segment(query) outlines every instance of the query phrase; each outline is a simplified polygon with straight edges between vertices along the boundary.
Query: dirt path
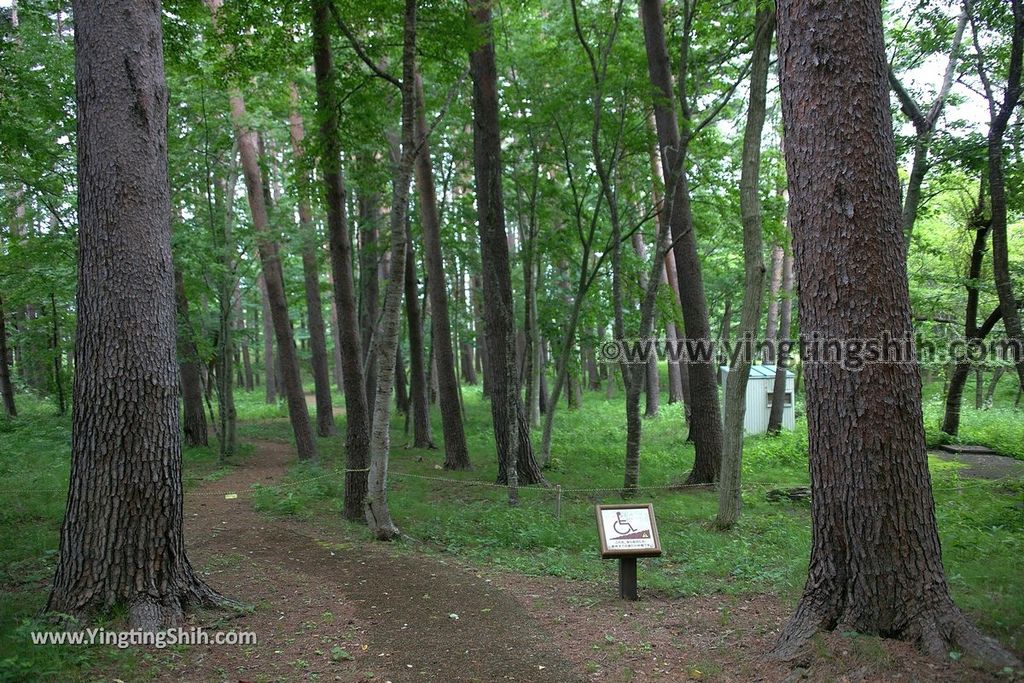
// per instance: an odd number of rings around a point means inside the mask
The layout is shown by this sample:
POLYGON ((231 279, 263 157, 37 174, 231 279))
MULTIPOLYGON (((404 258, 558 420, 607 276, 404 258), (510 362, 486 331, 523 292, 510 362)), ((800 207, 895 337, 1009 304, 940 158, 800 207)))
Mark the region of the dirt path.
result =
POLYGON ((960 469, 959 473, 961 477, 988 479, 998 479, 1019 477, 1024 476, 1024 463, 1011 457, 992 454, 964 453, 953 453, 937 450, 933 450, 928 453, 944 461, 963 462, 966 466, 960 469))
POLYGON ((796 668, 762 660, 793 606, 771 595, 674 597, 647 592, 639 603, 618 601, 612 585, 596 585, 482 569, 453 560, 368 541, 337 519, 298 520, 269 517, 252 510, 251 485, 279 482, 293 457, 289 445, 257 440, 255 454, 225 476, 186 495, 186 536, 191 560, 217 590, 255 606, 253 612, 228 618, 222 613, 193 613, 190 623, 207 629, 256 632, 260 642, 253 646, 198 646, 160 651, 147 660, 151 677, 163 681, 338 681, 487 683, 501 681, 536 683, 675 681, 935 681, 996 680, 951 662, 937 663, 924 659, 910 644, 831 633, 819 636, 815 655, 796 668))
POLYGON ((473 571, 369 544, 337 541, 346 537, 324 526, 267 517, 254 511, 246 495, 252 484, 269 484, 281 478, 292 455, 287 445, 256 441, 256 454, 227 476, 186 496, 187 536, 191 562, 208 573, 209 583, 226 594, 257 606, 253 613, 216 625, 219 629, 254 630, 261 641, 254 647, 193 647, 162 662, 164 680, 258 680, 425 681, 574 681, 582 678, 549 642, 540 626, 508 593, 473 571))

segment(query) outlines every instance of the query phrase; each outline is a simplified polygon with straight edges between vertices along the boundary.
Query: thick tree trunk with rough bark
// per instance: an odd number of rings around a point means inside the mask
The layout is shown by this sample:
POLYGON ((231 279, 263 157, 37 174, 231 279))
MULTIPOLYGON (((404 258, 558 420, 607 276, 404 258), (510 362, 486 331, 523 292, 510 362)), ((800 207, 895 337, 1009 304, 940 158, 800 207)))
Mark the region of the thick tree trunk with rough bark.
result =
MULTIPOLYGON (((921 381, 916 363, 872 362, 855 373, 836 363, 814 363, 805 358, 807 414, 812 505, 812 547, 807 580, 801 600, 772 653, 775 657, 791 659, 817 630, 838 628, 915 640, 930 654, 946 659, 951 648, 1001 664, 1016 664, 1015 659, 975 629, 952 603, 943 569, 928 467, 921 406, 921 381)), ((825 3, 812 0, 778 1, 778 50, 790 207, 802 329, 838 339, 881 339, 885 333, 899 340, 912 333, 904 240, 900 227, 900 208, 880 4, 871 0, 825 3)))
POLYGON ((415 164, 415 179, 419 202, 419 212, 424 250, 424 258, 427 275, 427 290, 431 312, 432 348, 437 370, 438 401, 441 414, 445 453, 444 468, 451 470, 465 470, 471 468, 462 418, 461 404, 448 306, 448 298, 440 234, 441 229, 427 128, 422 83, 417 73, 416 136, 419 148, 415 164))
POLYGON ((509 504, 518 504, 518 484, 544 483, 544 478, 534 457, 529 427, 521 397, 515 363, 515 320, 507 237, 503 208, 501 150, 498 110, 497 75, 493 41, 491 37, 491 4, 483 0, 467 0, 472 21, 487 39, 470 54, 470 70, 473 82, 474 138, 474 160, 482 272, 482 293, 487 303, 484 310, 488 373, 484 378, 491 395, 492 418, 499 466, 498 482, 509 486, 509 504))
MULTIPOLYGON (((693 340, 706 340, 711 338, 706 300, 690 201, 686 168, 685 145, 690 141, 681 137, 675 112, 672 79, 664 32, 660 0, 640 0, 640 11, 644 32, 650 81, 655 91, 654 105, 657 133, 666 175, 666 208, 669 218, 686 337, 693 340)), ((687 480, 688 484, 712 483, 717 479, 722 451, 722 427, 714 362, 713 358, 708 362, 690 362, 687 367, 689 374, 691 419, 690 430, 695 446, 695 462, 687 480)))
POLYGON ((312 0, 312 28, 322 173, 325 190, 325 200, 335 301, 337 305, 343 367, 343 375, 346 410, 346 465, 343 516, 352 521, 363 520, 367 486, 367 470, 369 463, 370 426, 362 368, 362 353, 359 336, 358 316, 351 260, 352 250, 347 224, 338 121, 337 93, 330 38, 330 0, 312 0))
MULTIPOLYGON (((326 343, 326 327, 323 317, 320 290, 318 253, 321 244, 314 225, 307 194, 309 182, 304 171, 300 171, 298 211, 302 244, 302 258, 309 338, 315 392, 317 435, 324 437, 336 434, 332 402, 326 343)), ((292 108, 289 119, 290 139, 296 164, 301 166, 305 151, 303 145, 305 134, 303 121, 298 111, 298 92, 294 83, 291 88, 292 108)))
POLYGON ((743 228, 744 284, 740 326, 738 333, 739 343, 745 346, 732 360, 724 397, 723 451, 718 490, 718 510, 714 525, 721 530, 732 528, 739 519, 742 503, 740 490, 747 386, 755 349, 755 337, 759 328, 764 291, 763 230, 759 189, 762 132, 765 118, 767 81, 775 19, 773 5, 759 5, 756 16, 751 62, 750 89, 741 160, 740 195, 741 217, 743 228))
POLYGON ((6 315, 0 298, 0 395, 6 416, 13 417, 17 416, 14 392, 10 372, 10 359, 7 344, 6 315))
POLYGON ((178 326, 178 337, 177 348, 183 409, 183 426, 185 445, 192 447, 208 445, 208 437, 202 392, 202 375, 201 364, 195 344, 191 336, 191 327, 188 302, 185 292, 181 273, 175 269, 174 277, 178 326))
POLYGON ((167 167, 167 93, 163 69, 160 4, 113 1, 102 5, 74 2, 78 133, 78 276, 70 483, 56 571, 46 610, 87 618, 118 606, 127 609, 129 627, 151 631, 179 625, 187 607, 221 605, 224 600, 204 583, 187 560, 184 543, 174 283, 170 246, 170 196, 167 167))

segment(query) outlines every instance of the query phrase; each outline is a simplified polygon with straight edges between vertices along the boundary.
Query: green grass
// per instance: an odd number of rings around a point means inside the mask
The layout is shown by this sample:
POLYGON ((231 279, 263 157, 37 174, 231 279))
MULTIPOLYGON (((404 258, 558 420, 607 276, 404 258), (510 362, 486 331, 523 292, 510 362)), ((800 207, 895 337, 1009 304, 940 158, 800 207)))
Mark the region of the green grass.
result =
MULTIPOLYGON (((593 504, 620 500, 617 490, 621 486, 625 435, 621 396, 606 401, 603 395, 587 393, 584 407, 578 411, 559 410, 553 445, 553 466, 545 475, 564 489, 560 519, 555 518, 555 490, 524 487, 519 508, 508 509, 503 488, 492 487, 496 470, 489 406, 474 389, 465 388, 467 436, 475 470, 466 474, 441 471, 442 452, 407 448, 402 415, 393 420, 389 500, 393 517, 404 533, 421 543, 413 548, 458 555, 478 563, 536 575, 550 575, 614 585, 615 563, 598 560, 593 504), (576 491, 572 489, 612 489, 607 491, 576 491)), ((810 514, 808 504, 767 502, 765 489, 808 483, 806 423, 799 419, 796 430, 775 438, 747 437, 744 452, 744 510, 739 526, 730 533, 718 533, 708 527, 718 504, 714 491, 646 490, 639 499, 654 502, 665 555, 661 558, 642 561, 643 588, 671 596, 717 593, 771 592, 795 601, 805 580, 810 541, 810 514)), ((1020 573, 1019 558, 1024 555, 1024 479, 1011 483, 959 479, 958 464, 932 459, 932 476, 945 564, 955 599, 984 629, 1016 648, 1024 648, 1024 573, 1020 573)), ((270 514, 336 514, 340 506, 342 439, 321 441, 322 464, 317 469, 297 468, 288 476, 292 482, 335 472, 333 486, 319 479, 314 486, 261 490, 255 504, 270 514)), ((641 483, 656 488, 681 482, 693 461, 693 446, 685 443, 678 406, 663 405, 660 417, 644 421, 641 483)), ((1003 421, 989 418, 995 411, 964 410, 964 425, 990 425, 993 438, 1011 440, 1024 421, 1024 414, 1005 410, 1003 421)), ((282 441, 291 438, 286 420, 261 424, 260 431, 282 441)), ((441 427, 435 415, 434 439, 440 443, 441 427)), ((351 525, 349 533, 365 538, 365 530, 351 525)))
MULTIPOLYGON (((48 594, 49 585, 55 566, 60 524, 64 513, 70 461, 70 418, 57 416, 51 403, 18 395, 19 418, 0 417, 0 539, 0 592, 0 680, 98 680, 87 672, 99 666, 113 677, 131 678, 136 652, 100 647, 44 647, 31 645, 30 630, 48 630, 40 615, 48 594)), ((185 487, 194 486, 204 480, 220 476, 215 448, 196 448, 183 451, 185 487)), ((241 453, 252 452, 247 445, 241 453)))
MULTIPOLYGON (((624 435, 621 393, 610 400, 588 392, 582 410, 560 409, 556 421, 553 467, 545 474, 564 489, 560 519, 555 519, 555 490, 524 487, 519 509, 508 509, 503 488, 492 487, 496 472, 489 406, 474 388, 466 387, 467 437, 475 470, 464 474, 441 471, 443 452, 407 448, 402 415, 393 419, 390 500, 393 516, 405 534, 421 542, 402 546, 411 550, 454 554, 474 562, 537 575, 550 575, 614 585, 615 564, 597 558, 593 504, 620 500, 624 435)), ((52 405, 20 395, 18 419, 0 419, 0 588, 0 680, 98 680, 93 671, 128 680, 139 653, 102 648, 35 648, 28 644, 28 631, 38 627, 54 565, 69 469, 70 429, 69 419, 55 417, 52 405)), ((774 438, 747 438, 744 459, 744 512, 737 530, 723 535, 708 527, 717 505, 713 491, 653 489, 640 496, 655 503, 665 556, 641 563, 642 590, 673 596, 715 593, 771 592, 795 600, 804 581, 810 538, 810 516, 807 504, 767 502, 765 488, 807 483, 806 426, 799 419, 797 431, 774 438)), ((959 480, 955 463, 931 462, 947 574, 956 600, 984 629, 1017 649, 1024 649, 1024 576, 1018 565, 1024 553, 1024 484, 959 480)), ((254 505, 271 515, 336 516, 341 507, 342 437, 320 440, 321 463, 293 467, 286 479, 301 486, 257 488, 254 505)), ((641 484, 661 488, 682 481, 693 460, 693 447, 685 443, 679 406, 663 405, 660 417, 644 421, 641 484)), ((241 439, 293 440, 283 404, 266 406, 262 392, 238 393, 241 439)), ((1021 446, 1024 414, 1003 406, 983 412, 964 407, 964 435, 983 433, 990 442, 1021 446)), ((214 447, 184 451, 186 487, 220 476, 214 447)), ((931 386, 924 408, 930 435, 938 404, 931 386)), ((349 539, 368 539, 364 527, 347 525, 349 539)), ((443 431, 435 414, 434 439, 440 444, 443 431)), ((996 403, 1012 405, 1012 396, 996 403)))
MULTIPOLYGON (((1003 375, 993 398, 993 407, 975 410, 975 375, 971 373, 964 388, 959 435, 954 439, 940 431, 945 405, 944 401, 943 382, 937 381, 926 385, 923 395, 924 420, 927 440, 930 448, 944 443, 973 444, 986 446, 1000 454, 1024 460, 1024 403, 1015 409, 1016 389, 1016 376, 1012 369, 1003 375)), ((991 378, 991 373, 986 373, 983 379, 983 389, 987 389, 987 383, 991 378)))

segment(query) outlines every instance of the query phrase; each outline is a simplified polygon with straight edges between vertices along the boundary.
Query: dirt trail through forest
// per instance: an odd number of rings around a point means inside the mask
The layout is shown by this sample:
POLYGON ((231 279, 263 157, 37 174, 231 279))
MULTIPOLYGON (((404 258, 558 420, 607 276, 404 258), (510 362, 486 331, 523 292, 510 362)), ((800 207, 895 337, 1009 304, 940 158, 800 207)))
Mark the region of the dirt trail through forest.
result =
POLYGON ((280 479, 293 455, 289 445, 255 441, 256 453, 228 475, 186 495, 187 536, 192 564, 207 571, 210 584, 225 594, 256 606, 254 613, 216 623, 217 628, 255 631, 259 638, 258 647, 195 647, 163 661, 165 680, 330 680, 353 681, 574 681, 582 678, 551 644, 543 630, 507 592, 471 570, 365 543, 352 543, 335 530, 341 522, 317 524, 269 517, 254 511, 248 495, 253 484, 269 485, 280 479))
POLYGON ((910 644, 823 633, 817 654, 796 668, 762 660, 792 607, 772 595, 710 595, 682 598, 645 591, 640 603, 618 601, 612 582, 600 585, 502 572, 400 546, 373 544, 335 517, 308 520, 273 517, 254 511, 250 497, 253 485, 279 483, 295 456, 289 445, 256 440, 256 452, 223 477, 186 494, 186 536, 191 561, 218 591, 254 606, 251 612, 234 616, 219 612, 190 614, 190 623, 211 630, 253 631, 259 638, 258 645, 196 646, 161 651, 147 661, 153 678, 163 681, 336 681, 489 683, 493 682, 568 683, 575 681, 933 681, 996 680, 949 662, 939 663, 924 659, 910 644))

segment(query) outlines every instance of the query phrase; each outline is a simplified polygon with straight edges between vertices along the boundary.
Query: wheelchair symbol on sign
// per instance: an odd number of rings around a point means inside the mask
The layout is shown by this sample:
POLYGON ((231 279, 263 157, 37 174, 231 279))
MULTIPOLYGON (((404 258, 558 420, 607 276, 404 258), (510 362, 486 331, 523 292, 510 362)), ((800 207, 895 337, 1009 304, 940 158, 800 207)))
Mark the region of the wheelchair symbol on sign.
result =
POLYGON ((613 524, 613 529, 617 534, 622 535, 629 533, 636 533, 636 531, 628 521, 623 519, 621 512, 616 512, 616 520, 613 524))

